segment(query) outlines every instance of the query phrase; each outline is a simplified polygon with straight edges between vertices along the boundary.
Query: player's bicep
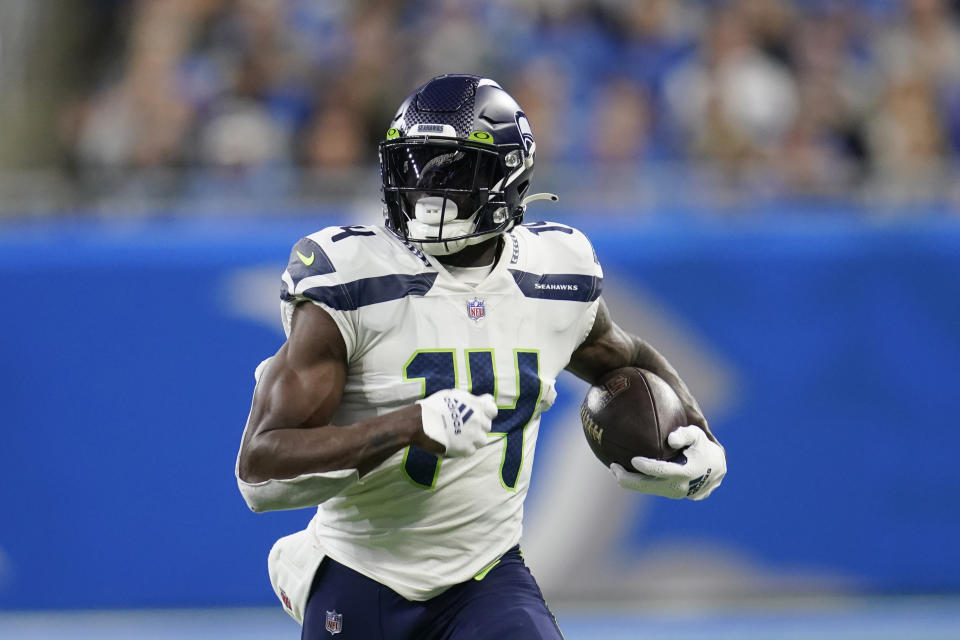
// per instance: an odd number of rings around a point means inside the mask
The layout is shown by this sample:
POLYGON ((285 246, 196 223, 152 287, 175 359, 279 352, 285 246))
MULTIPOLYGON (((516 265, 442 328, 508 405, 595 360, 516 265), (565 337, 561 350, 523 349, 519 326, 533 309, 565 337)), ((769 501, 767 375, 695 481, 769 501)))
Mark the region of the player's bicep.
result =
POLYGON ((645 341, 625 331, 614 323, 602 298, 592 331, 572 356, 566 369, 594 385, 605 375, 616 368, 634 366, 649 370, 667 382, 681 400, 690 423, 701 426, 711 439, 715 440, 695 399, 675 369, 663 355, 645 341))
POLYGON ((311 303, 302 303, 295 311, 290 335, 287 341, 270 361, 257 384, 248 429, 248 436, 255 436, 271 430, 322 426, 329 423, 341 400, 346 378, 346 350, 343 339, 336 324, 325 310, 311 303))
POLYGON ((572 355, 566 369, 575 375, 591 383, 595 383, 605 374, 614 369, 632 364, 635 350, 631 337, 613 322, 606 304, 601 296, 593 328, 572 355))

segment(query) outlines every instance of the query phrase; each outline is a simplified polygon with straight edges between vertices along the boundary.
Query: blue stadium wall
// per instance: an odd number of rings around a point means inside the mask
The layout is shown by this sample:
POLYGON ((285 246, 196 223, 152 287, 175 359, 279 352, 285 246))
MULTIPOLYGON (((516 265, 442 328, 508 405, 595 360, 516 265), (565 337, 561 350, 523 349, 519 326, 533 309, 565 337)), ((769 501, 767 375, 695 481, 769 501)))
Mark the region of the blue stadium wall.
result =
MULTIPOLYGON (((281 345, 276 299, 258 300, 263 274, 280 276, 293 241, 314 229, 309 221, 206 221, 0 226, 0 364, 2 440, 0 450, 0 608, 194 606, 272 603, 264 559, 273 540, 303 526, 309 511, 253 515, 235 490, 233 467, 257 363, 281 345)), ((633 553, 675 539, 696 539, 769 575, 801 576, 814 571, 835 576, 853 592, 960 592, 960 483, 955 453, 960 450, 960 226, 950 221, 868 226, 849 220, 808 219, 774 224, 578 225, 590 233, 610 284, 656 301, 723 361, 737 381, 737 394, 712 422, 729 453, 730 473, 722 488, 707 502, 652 500, 641 523, 628 520, 610 555, 633 553)), ((580 398, 569 392, 544 419, 538 471, 556 463, 548 446, 558 426, 551 416, 575 408, 580 398)))

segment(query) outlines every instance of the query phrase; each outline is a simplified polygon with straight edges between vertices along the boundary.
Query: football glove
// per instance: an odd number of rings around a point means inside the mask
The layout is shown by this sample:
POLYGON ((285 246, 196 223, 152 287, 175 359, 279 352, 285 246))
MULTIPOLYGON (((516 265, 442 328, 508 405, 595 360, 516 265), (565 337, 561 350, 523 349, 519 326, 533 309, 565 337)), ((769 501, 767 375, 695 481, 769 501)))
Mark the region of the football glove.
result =
POLYGON ((691 425, 677 429, 668 436, 669 446, 681 450, 687 461, 680 463, 644 457, 632 457, 631 464, 639 473, 629 472, 616 462, 609 466, 621 487, 645 493, 676 499, 689 498, 693 500, 702 500, 718 487, 726 473, 725 451, 722 447, 708 438, 705 432, 697 426, 691 425))
POLYGON ((492 426, 492 421, 499 411, 491 394, 476 396, 458 389, 445 389, 437 392, 416 402, 421 405, 423 431, 427 436, 445 447, 444 457, 460 457, 469 455, 488 442, 488 435, 492 426))

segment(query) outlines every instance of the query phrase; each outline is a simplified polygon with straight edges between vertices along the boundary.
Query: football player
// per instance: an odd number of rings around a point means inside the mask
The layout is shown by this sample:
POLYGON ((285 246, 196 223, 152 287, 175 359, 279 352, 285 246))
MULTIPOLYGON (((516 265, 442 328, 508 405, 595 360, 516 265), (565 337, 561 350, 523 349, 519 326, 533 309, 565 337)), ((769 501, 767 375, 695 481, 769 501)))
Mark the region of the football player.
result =
POLYGON ((633 469, 611 468, 621 486, 672 498, 702 499, 717 487, 726 472, 725 457, 689 390, 673 368, 653 347, 614 324, 601 297, 602 272, 587 237, 572 227, 551 222, 521 224, 528 202, 557 197, 529 192, 537 150, 530 124, 517 103, 495 81, 471 75, 444 75, 431 80, 402 102, 379 147, 385 225, 326 227, 296 242, 282 280, 282 315, 287 342, 256 370, 257 383, 236 466, 239 489, 253 511, 318 507, 308 527, 274 544, 268 562, 272 584, 285 609, 303 625, 303 638, 421 639, 430 638, 562 638, 517 545, 541 414, 554 402, 556 377, 565 369, 592 383, 613 369, 630 365, 651 370, 668 382, 682 399, 690 425, 672 433, 669 444, 685 450, 686 464, 636 458, 633 469))

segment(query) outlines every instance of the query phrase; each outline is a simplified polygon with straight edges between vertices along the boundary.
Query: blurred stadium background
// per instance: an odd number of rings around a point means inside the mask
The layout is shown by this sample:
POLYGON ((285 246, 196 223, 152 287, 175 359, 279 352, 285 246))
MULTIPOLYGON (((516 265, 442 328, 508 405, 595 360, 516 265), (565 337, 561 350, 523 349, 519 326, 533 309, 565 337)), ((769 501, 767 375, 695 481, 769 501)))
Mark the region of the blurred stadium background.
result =
POLYGON ((729 453, 730 476, 709 502, 679 503, 624 494, 586 449, 576 415, 583 386, 566 378, 558 404, 545 416, 527 514, 526 554, 569 638, 960 638, 960 508, 957 504, 960 396, 960 3, 943 0, 450 0, 444 1, 250 0, 0 0, 0 337, 3 443, 0 447, 0 638, 296 638, 297 627, 275 606, 265 571, 266 552, 275 538, 302 527, 308 511, 255 516, 246 510, 231 475, 257 363, 281 344, 277 283, 293 241, 322 226, 380 220, 375 146, 398 103, 416 86, 438 72, 471 72, 493 76, 526 107, 538 142, 537 189, 559 193, 560 206, 533 205, 528 219, 554 219, 586 230, 607 270, 605 293, 620 323, 661 347, 690 382, 729 453))

